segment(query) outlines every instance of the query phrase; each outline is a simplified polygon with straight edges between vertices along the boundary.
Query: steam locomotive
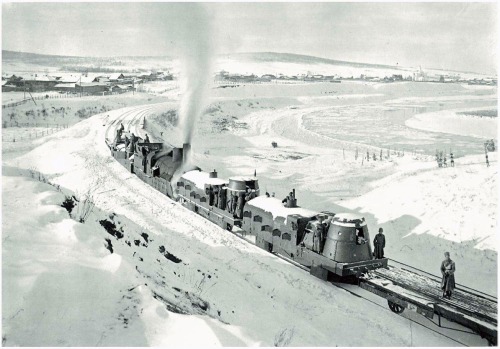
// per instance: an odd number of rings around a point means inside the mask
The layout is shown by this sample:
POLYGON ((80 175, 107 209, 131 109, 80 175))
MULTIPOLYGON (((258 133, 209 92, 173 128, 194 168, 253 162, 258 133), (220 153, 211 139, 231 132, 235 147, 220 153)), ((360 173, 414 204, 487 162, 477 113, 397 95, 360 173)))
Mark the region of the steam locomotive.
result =
POLYGON ((185 143, 181 149, 161 143, 150 143, 132 135, 130 139, 119 132, 113 142, 106 141, 113 157, 129 171, 135 174, 142 180, 170 198, 178 201, 185 207, 212 222, 255 243, 258 247, 309 268, 311 274, 326 281, 330 275, 344 276, 358 276, 367 271, 388 266, 388 259, 373 259, 368 228, 364 217, 347 213, 318 212, 297 206, 297 201, 294 189, 284 201, 271 196, 261 194, 256 176, 244 177, 240 176, 227 179, 218 178, 216 171, 206 172, 195 166, 188 166, 187 157, 190 151, 190 145, 185 143))

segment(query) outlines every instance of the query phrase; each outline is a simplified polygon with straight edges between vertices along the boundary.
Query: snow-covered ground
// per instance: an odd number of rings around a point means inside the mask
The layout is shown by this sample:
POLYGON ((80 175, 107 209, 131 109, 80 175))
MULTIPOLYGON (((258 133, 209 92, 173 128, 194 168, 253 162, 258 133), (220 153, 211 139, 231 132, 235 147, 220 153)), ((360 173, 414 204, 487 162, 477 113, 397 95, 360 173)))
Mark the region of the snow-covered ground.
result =
MULTIPOLYGON (((457 114, 461 112, 470 112, 470 109, 460 109, 458 110, 449 110, 420 114, 407 121, 406 125, 414 128, 428 131, 449 133, 453 134, 477 137, 483 139, 496 139, 498 134, 498 117, 485 117, 469 115, 457 114)), ((492 108, 487 108, 475 109, 472 111, 489 110, 492 108)))
MULTIPOLYGON (((4 167, 3 273, 4 277, 3 301, 4 305, 3 320, 5 345, 76 345, 81 346, 104 345, 228 345, 232 346, 288 344, 302 346, 366 345, 368 337, 371 346, 444 345, 449 341, 422 327, 410 334, 409 325, 401 325, 402 318, 312 277, 303 271, 272 256, 191 213, 141 182, 109 157, 108 149, 103 141, 106 130, 103 126, 104 116, 96 116, 43 140, 37 148, 18 159, 22 163, 28 163, 46 176, 52 182, 77 193, 87 193, 92 187, 96 208, 85 224, 76 223, 60 205, 64 196, 46 184, 16 176, 16 170, 4 167), (108 219, 123 229, 124 237, 119 240, 107 234, 97 221, 108 219), (106 235, 111 239, 114 253, 110 255, 104 247, 106 235), (168 259, 165 250, 176 257, 168 259), (175 313, 184 312, 192 315, 180 315, 175 313), (147 233, 147 240, 140 236, 147 233)), ((109 117, 119 116, 118 111, 109 117)))
MULTIPOLYGON (((174 102, 152 106, 132 107, 97 115, 52 135, 23 144, 4 144, 2 234, 3 308, 2 317, 4 345, 59 346, 244 346, 249 345, 336 346, 455 346, 460 335, 448 338, 382 308, 317 279, 303 271, 247 243, 190 212, 143 183, 111 158, 103 139, 114 132, 107 126, 121 118, 125 127, 139 131, 143 116, 175 107, 174 102), (77 222, 60 206, 65 197, 73 194, 80 199, 91 194, 96 206, 84 224, 77 222), (40 182, 36 171, 60 188, 40 182), (100 223, 116 226, 112 237, 100 223)), ((436 274, 444 251, 449 250, 457 262, 457 282, 496 294, 497 157, 490 153, 491 168, 486 168, 480 155, 465 156, 456 160, 456 167, 441 169, 428 157, 420 154, 391 155, 382 161, 366 161, 361 154, 355 159, 352 143, 323 136, 302 127, 302 115, 330 107, 307 99, 299 100, 300 94, 293 86, 293 96, 286 95, 286 88, 279 87, 279 96, 266 96, 260 86, 243 94, 254 97, 242 99, 238 90, 216 91, 219 95, 212 103, 213 110, 202 118, 193 142, 194 160, 203 168, 217 168, 220 176, 253 174, 255 168, 263 190, 275 191, 279 198, 295 186, 300 205, 315 210, 352 211, 364 214, 373 233, 378 226, 383 226, 388 240, 387 254, 393 258, 436 274), (271 141, 277 141, 278 148, 271 148, 271 141)), ((153 135, 178 144, 171 136, 177 132, 174 127, 162 128, 155 124, 153 135)), ((359 96, 327 102, 360 104, 365 97, 359 96)), ((468 345, 485 345, 484 341, 474 337, 468 345)), ((71 215, 78 218, 82 202, 71 215)))

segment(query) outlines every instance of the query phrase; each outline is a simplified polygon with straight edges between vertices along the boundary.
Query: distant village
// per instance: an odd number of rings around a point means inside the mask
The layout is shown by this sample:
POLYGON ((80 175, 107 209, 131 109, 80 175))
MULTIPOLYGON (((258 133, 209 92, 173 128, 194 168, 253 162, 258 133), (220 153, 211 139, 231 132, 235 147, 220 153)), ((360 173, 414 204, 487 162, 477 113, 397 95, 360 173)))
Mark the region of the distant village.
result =
MULTIPOLYGON (((150 72, 130 74, 122 73, 84 73, 80 74, 70 73, 64 73, 16 75, 2 74, 2 92, 20 91, 31 92, 57 91, 60 93, 85 95, 99 95, 116 94, 134 91, 145 82, 174 80, 174 76, 169 72, 156 71, 150 72)), ((421 69, 408 75, 398 74, 383 77, 371 76, 363 74, 357 77, 343 77, 336 75, 326 75, 310 73, 289 76, 282 74, 265 74, 260 76, 253 74, 233 74, 223 70, 214 75, 214 84, 219 85, 274 83, 292 83, 321 82, 340 83, 344 80, 352 80, 388 83, 402 81, 433 82, 448 83, 466 83, 472 85, 497 85, 497 78, 463 79, 458 75, 429 75, 421 69)))
POLYGON ((150 72, 134 74, 115 73, 109 74, 90 73, 78 74, 64 73, 42 74, 20 75, 2 75, 2 92, 21 91, 32 92, 58 91, 61 93, 70 93, 84 95, 99 95, 114 94, 135 91, 138 85, 144 82, 173 80, 173 75, 168 72, 156 71, 158 72, 150 72))
POLYGON ((463 79, 458 75, 429 75, 421 69, 419 71, 403 76, 403 74, 394 74, 390 76, 381 77, 362 74, 357 77, 352 76, 348 77, 342 77, 338 75, 330 75, 314 74, 310 72, 303 74, 289 76, 281 74, 267 74, 260 76, 253 74, 244 75, 240 74, 232 74, 223 70, 216 74, 213 81, 217 84, 260 83, 272 82, 277 83, 312 82, 322 82, 341 83, 342 80, 356 80, 376 82, 390 82, 407 81, 430 82, 453 83, 467 83, 471 85, 491 85, 493 86, 497 84, 497 78, 467 79, 463 79))

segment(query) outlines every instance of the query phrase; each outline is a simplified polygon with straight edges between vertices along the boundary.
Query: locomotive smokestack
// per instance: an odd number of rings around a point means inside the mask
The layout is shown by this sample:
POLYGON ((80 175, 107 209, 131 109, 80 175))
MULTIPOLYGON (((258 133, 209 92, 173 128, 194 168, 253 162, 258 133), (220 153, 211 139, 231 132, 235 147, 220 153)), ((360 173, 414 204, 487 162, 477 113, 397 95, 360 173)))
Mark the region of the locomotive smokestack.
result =
POLYGON ((189 143, 185 143, 183 144, 182 155, 183 159, 182 163, 185 164, 188 162, 190 155, 191 150, 191 146, 189 143))
POLYGON ((183 159, 183 149, 181 148, 174 148, 173 151, 172 157, 174 162, 182 161, 183 159))

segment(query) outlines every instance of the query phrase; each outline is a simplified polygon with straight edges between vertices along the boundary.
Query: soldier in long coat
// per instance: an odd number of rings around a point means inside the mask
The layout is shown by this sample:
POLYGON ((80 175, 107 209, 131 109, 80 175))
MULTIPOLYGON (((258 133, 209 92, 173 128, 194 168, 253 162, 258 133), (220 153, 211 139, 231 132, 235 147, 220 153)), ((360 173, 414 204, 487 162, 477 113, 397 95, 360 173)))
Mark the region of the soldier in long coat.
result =
POLYGON ((374 241, 374 254, 376 259, 379 259, 384 258, 385 238, 382 228, 379 228, 379 233, 375 236, 374 241))
POLYGON ((117 129, 116 132, 115 140, 115 144, 117 144, 121 141, 122 133, 121 129, 117 129))
POLYGON ((442 279, 441 288, 443 291, 443 297, 450 299, 452 294, 452 292, 455 287, 455 280, 454 276, 455 270, 455 262, 450 259, 450 253, 445 251, 445 260, 442 262, 441 267, 442 279))
POLYGON ((237 193, 233 193, 232 195, 231 204, 231 211, 236 218, 237 209, 238 195, 237 193))
POLYGON ((132 132, 130 139, 129 156, 133 154, 135 150, 135 144, 137 140, 136 136, 132 132))
POLYGON ((219 191, 219 208, 223 210, 226 208, 226 189, 222 188, 219 191))
POLYGON ((245 194, 243 193, 239 193, 237 201, 236 214, 239 219, 243 218, 243 210, 245 199, 245 194))
POLYGON ((220 187, 216 186, 214 188, 214 193, 213 206, 218 207, 219 192, 219 188, 220 187))
POLYGON ((230 191, 229 193, 230 197, 229 198, 227 201, 227 209, 229 213, 233 213, 233 206, 234 196, 230 191))
POLYGON ((214 191, 212 186, 211 186, 206 190, 206 194, 208 194, 209 198, 209 205, 212 206, 214 201, 214 191))
POLYGON ((323 239, 324 237, 324 227, 321 216, 320 216, 316 225, 314 234, 313 239, 313 250, 317 252, 317 253, 321 253, 324 243, 323 239))

